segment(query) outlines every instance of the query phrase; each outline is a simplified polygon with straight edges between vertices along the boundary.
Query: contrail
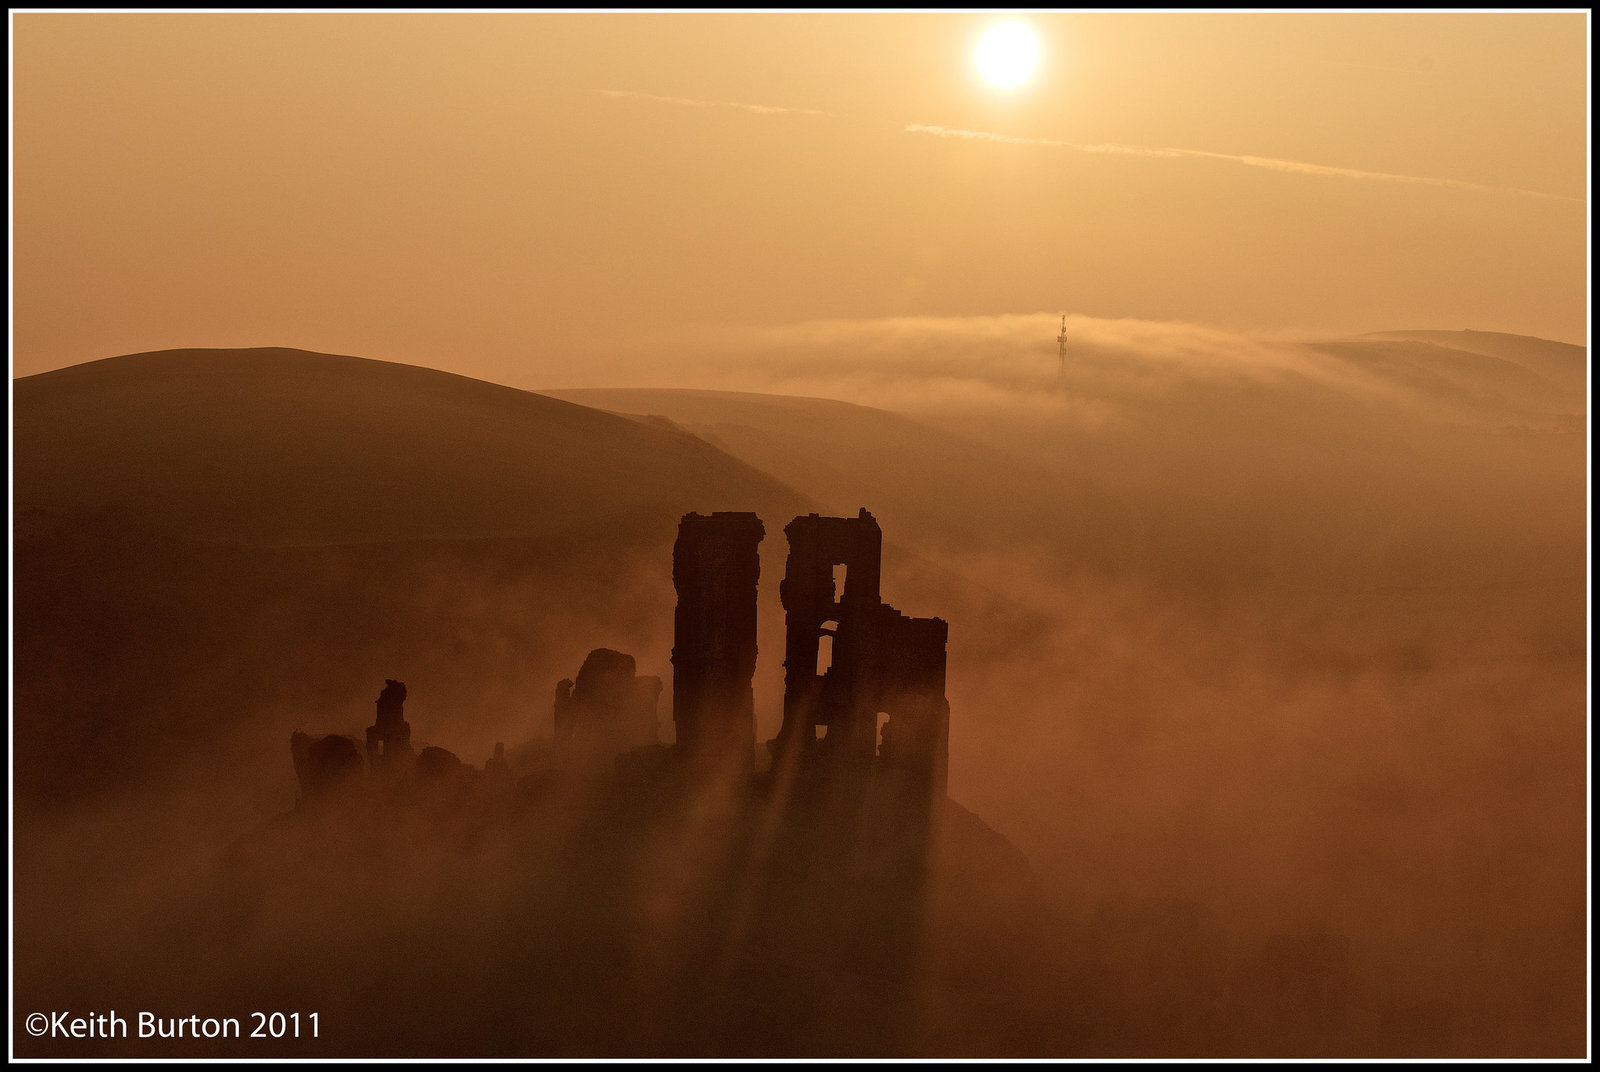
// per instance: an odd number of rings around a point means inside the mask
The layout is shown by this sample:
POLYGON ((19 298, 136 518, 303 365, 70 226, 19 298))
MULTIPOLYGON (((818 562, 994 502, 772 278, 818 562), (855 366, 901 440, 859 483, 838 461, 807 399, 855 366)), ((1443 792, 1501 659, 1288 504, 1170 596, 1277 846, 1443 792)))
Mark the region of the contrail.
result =
POLYGON ((1514 187, 1493 186, 1451 179, 1393 174, 1248 155, 1227 154, 1191 149, 1161 148, 1113 144, 1080 144, 1053 139, 1020 137, 984 131, 978 131, 923 124, 912 124, 904 128, 905 132, 929 134, 939 137, 990 141, 1068 149, 1077 152, 1172 158, 1186 157, 1215 159, 1280 172, 1408 184, 1581 203, 1582 198, 1514 187))
MULTIPOLYGON (((1395 174, 1250 155, 1227 154, 1200 150, 1112 144, 1083 144, 1054 139, 1025 137, 927 124, 911 124, 903 127, 903 131, 943 137, 1065 149, 1076 152, 1163 158, 1198 158, 1219 160, 1246 166, 1285 173, 1426 186, 1447 189, 1577 203, 1583 203, 1583 198, 1513 187, 1495 186, 1452 179, 1395 174)), ((694 99, 612 89, 596 89, 596 93, 613 98, 627 98, 702 108, 726 108, 758 114, 794 114, 841 118, 838 114, 817 109, 786 107, 739 102, 694 99)))
POLYGON ((833 113, 815 109, 784 107, 728 101, 705 100, 657 95, 639 92, 608 89, 597 89, 596 93, 613 98, 630 98, 697 107, 725 108, 745 111, 757 114, 797 114, 836 117, 833 113))

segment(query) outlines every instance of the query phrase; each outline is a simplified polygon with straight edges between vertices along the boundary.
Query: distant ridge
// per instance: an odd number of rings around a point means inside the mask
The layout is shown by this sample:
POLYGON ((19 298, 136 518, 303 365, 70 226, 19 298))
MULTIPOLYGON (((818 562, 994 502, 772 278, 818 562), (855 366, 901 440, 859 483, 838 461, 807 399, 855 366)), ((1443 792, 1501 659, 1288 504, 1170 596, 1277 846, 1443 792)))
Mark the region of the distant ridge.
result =
POLYGON ((888 410, 828 398, 699 389, 599 388, 548 390, 548 395, 622 414, 672 422, 813 497, 833 512, 850 513, 867 503, 889 528, 966 540, 1017 539, 1025 532, 1049 531, 1058 545, 1086 549, 1107 543, 1109 526, 1126 525, 1127 506, 1097 480, 1065 464, 1046 467, 1011 452, 888 410))
POLYGON ((1412 330, 1372 333, 1359 338, 1377 340, 1416 341, 1511 362, 1544 376, 1563 391, 1583 390, 1585 398, 1588 366, 1587 349, 1583 346, 1529 336, 1467 329, 1463 330, 1412 330))

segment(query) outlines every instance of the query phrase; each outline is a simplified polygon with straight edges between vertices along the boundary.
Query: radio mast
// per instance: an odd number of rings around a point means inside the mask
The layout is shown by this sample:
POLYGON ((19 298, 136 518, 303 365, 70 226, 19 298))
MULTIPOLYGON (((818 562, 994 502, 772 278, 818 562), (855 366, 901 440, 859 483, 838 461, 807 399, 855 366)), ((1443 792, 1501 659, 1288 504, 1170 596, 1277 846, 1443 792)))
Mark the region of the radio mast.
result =
POLYGON ((1067 335, 1065 329, 1065 316, 1063 313, 1061 321, 1061 331, 1058 337, 1058 386, 1064 388, 1066 383, 1066 376, 1065 372, 1066 360, 1067 335))

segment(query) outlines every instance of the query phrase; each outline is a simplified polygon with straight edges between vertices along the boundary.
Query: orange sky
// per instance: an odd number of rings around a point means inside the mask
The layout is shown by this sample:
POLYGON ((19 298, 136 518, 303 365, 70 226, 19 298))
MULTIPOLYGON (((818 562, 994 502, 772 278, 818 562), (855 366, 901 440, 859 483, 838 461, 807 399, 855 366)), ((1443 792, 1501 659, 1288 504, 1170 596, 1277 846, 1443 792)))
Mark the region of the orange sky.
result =
MULTIPOLYGON (((582 384, 586 363, 679 350, 702 333, 811 321, 1049 313, 1195 322, 1241 331, 1336 333, 1467 326, 1583 343, 1587 334, 1587 14, 1026 14, 1044 47, 1037 77, 1016 91, 980 82, 970 57, 991 16, 974 14, 496 15, 13 14, 13 376, 128 352, 183 346, 286 345, 422 364, 524 386, 582 384)), ((647 381, 673 382, 657 360, 647 381)))

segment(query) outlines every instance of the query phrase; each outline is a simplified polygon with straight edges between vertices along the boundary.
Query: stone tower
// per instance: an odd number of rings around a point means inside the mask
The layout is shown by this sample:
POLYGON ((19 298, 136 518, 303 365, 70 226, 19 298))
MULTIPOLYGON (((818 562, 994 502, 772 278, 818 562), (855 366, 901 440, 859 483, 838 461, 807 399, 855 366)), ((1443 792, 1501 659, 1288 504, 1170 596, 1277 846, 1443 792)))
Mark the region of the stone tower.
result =
POLYGON ((408 765, 414 758, 410 737, 410 725, 403 718, 403 706, 406 696, 405 683, 386 678, 385 687, 376 701, 376 722, 366 730, 366 747, 369 766, 376 771, 399 768, 408 765))
POLYGON ((754 763, 754 708, 752 682, 757 656, 756 615, 759 562, 758 546, 765 534, 762 522, 751 512, 717 512, 710 515, 686 514, 681 520, 673 555, 673 576, 677 597, 673 654, 673 711, 680 757, 696 763, 726 764, 747 771, 754 763))

